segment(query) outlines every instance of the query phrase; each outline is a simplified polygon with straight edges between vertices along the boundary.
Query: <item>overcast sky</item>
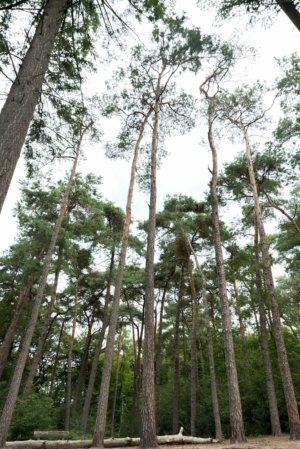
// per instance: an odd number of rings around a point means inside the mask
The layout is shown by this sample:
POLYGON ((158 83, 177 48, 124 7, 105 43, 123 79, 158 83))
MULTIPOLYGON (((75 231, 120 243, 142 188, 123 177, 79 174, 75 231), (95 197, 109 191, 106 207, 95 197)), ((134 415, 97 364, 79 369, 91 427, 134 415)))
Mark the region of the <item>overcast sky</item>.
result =
MULTIPOLYGON (((177 0, 177 8, 179 12, 183 6, 190 20, 189 25, 199 26, 205 34, 214 33, 227 39, 233 36, 241 43, 245 43, 256 48, 258 54, 255 60, 242 61, 239 65, 235 79, 236 86, 240 81, 250 83, 257 79, 264 80, 270 85, 280 73, 273 58, 281 58, 296 51, 299 45, 300 34, 283 13, 278 15, 272 27, 265 29, 258 24, 252 28, 246 28, 247 19, 229 20, 224 26, 213 27, 214 14, 201 11, 195 4, 197 0, 177 0)), ((176 136, 168 139, 166 147, 169 154, 164 160, 158 174, 158 209, 162 208, 163 200, 167 194, 171 195, 180 193, 193 196, 195 199, 202 200, 210 177, 208 167, 211 163, 211 156, 208 148, 200 144, 206 132, 205 127, 201 126, 184 136, 176 136)), ((124 161, 111 161, 105 157, 101 143, 94 146, 84 144, 84 151, 86 160, 81 162, 78 170, 85 174, 91 172, 103 176, 103 184, 101 190, 104 197, 114 202, 124 209, 126 199, 130 170, 130 164, 124 161)), ((19 179, 24 179, 25 175, 22 159, 17 167, 0 219, 1 236, 0 241, 0 252, 6 249, 13 241, 16 234, 16 224, 11 212, 19 196, 19 179)), ((178 80, 179 85, 195 96, 199 96, 199 87, 206 73, 202 71, 196 76, 187 74, 178 80)), ((133 206, 133 218, 138 219, 146 219, 148 215, 147 197, 136 189, 133 206)), ((232 160, 237 151, 243 149, 242 143, 235 146, 225 142, 219 150, 219 164, 232 160)), ((98 76, 93 76, 88 88, 100 92, 104 85, 103 80, 109 76, 108 70, 99 70, 98 76)), ((104 124, 106 134, 111 139, 114 135, 115 127, 113 121, 104 124)), ((137 30, 142 41, 147 42, 147 36, 145 30, 148 27, 144 25, 137 30)), ((55 167, 56 177, 63 176, 68 166, 55 167)), ((278 110, 274 109, 275 120, 278 110)))

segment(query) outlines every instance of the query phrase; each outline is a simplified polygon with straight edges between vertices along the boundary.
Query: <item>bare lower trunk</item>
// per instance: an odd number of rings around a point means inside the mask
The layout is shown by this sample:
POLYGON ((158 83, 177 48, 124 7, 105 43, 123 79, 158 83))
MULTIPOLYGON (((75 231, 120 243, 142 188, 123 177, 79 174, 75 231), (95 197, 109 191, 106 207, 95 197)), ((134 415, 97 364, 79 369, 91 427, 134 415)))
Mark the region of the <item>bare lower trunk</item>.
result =
POLYGON ((156 92, 152 140, 150 166, 151 164, 150 183, 149 225, 148 229, 145 274, 145 333, 143 357, 142 403, 141 418, 141 427, 140 448, 146 448, 148 449, 157 447, 156 434, 155 386, 154 360, 155 346, 154 311, 154 265, 155 243, 156 217, 156 200, 157 190, 156 186, 157 150, 157 144, 159 120, 159 112, 160 94, 161 78, 166 66, 164 66, 158 77, 156 88, 156 92))
POLYGON ((57 347, 55 359, 52 371, 50 386, 49 393, 49 397, 53 396, 52 395, 54 385, 54 381, 58 363, 60 348, 61 343, 62 339, 65 322, 63 320, 61 327, 57 347))
POLYGON ((248 392, 250 393, 250 384, 249 363, 248 354, 246 344, 245 329, 243 321, 241 309, 240 305, 239 296, 236 279, 235 271, 233 261, 231 262, 232 268, 233 283, 235 295, 235 306, 234 306, 236 313, 238 317, 240 332, 243 352, 244 356, 245 376, 246 384, 248 392))
POLYGON ((104 447, 104 439, 106 423, 107 409, 109 389, 113 354, 114 342, 117 323, 121 290, 127 250, 131 217, 131 210, 136 168, 140 144, 143 136, 144 130, 152 113, 152 109, 151 108, 145 117, 141 127, 138 139, 136 143, 131 169, 131 175, 127 198, 126 209, 120 255, 115 286, 113 302, 107 339, 105 355, 99 395, 97 414, 94 433, 93 443, 93 447, 104 447))
POLYGON ((197 406, 197 385, 198 375, 197 352, 197 334, 198 312, 199 308, 197 294, 195 288, 194 281, 190 259, 190 257, 187 262, 190 280, 190 285, 192 293, 193 301, 193 313, 191 335, 191 388, 190 392, 191 404, 191 435, 194 436, 196 435, 196 428, 197 406))
POLYGON ((70 421, 71 399, 72 375, 72 358, 73 348, 75 336, 77 316, 78 304, 78 284, 79 280, 76 278, 75 287, 75 295, 74 314, 73 319, 72 332, 70 341, 69 345, 67 365, 67 385, 66 400, 65 423, 65 431, 69 431, 70 425, 70 421))
POLYGON ((281 325, 280 314, 275 291, 268 245, 261 212, 251 154, 251 150, 247 130, 242 124, 240 127, 243 131, 246 145, 246 150, 249 175, 252 189, 255 208, 255 213, 257 225, 259 231, 262 250, 262 256, 266 282, 272 315, 273 323, 273 330, 280 370, 283 386, 289 419, 290 435, 291 440, 300 440, 300 421, 298 409, 289 365, 283 335, 281 325))
POLYGON ((62 222, 67 206, 69 194, 75 173, 79 155, 80 147, 82 140, 87 128, 85 128, 81 134, 79 142, 77 146, 75 159, 68 183, 66 187, 58 217, 56 222, 44 263, 43 271, 34 304, 32 309, 31 316, 24 339, 24 343, 16 364, 10 387, 0 420, 0 449, 4 448, 8 431, 12 416, 18 393, 28 353, 31 344, 32 338, 38 318, 39 312, 43 297, 52 259, 62 222))
POLYGON ((6 197, 14 171, 22 149, 34 111, 38 102, 42 86, 49 63, 56 36, 59 30, 60 23, 68 2, 67 0, 48 0, 45 6, 34 36, 31 42, 28 50, 23 60, 16 78, 12 85, 0 115, 0 213, 6 197))
POLYGON ((111 418, 111 438, 114 438, 114 430, 115 414, 116 406, 117 394, 119 377, 120 359, 121 350, 122 336, 122 328, 121 326, 118 342, 117 362, 116 367, 115 381, 114 390, 113 400, 111 418))
POLYGON ((88 359, 90 346, 92 337, 92 330, 94 322, 95 312, 95 307, 94 305, 91 318, 88 324, 88 331, 84 346, 83 355, 81 360, 80 369, 76 385, 72 407, 72 419, 74 420, 76 416, 79 398, 81 395, 84 378, 87 368, 88 359))
POLYGON ((281 436, 282 434, 278 411, 276 395, 274 384, 269 348, 265 312, 263 296, 263 291, 261 275, 258 241, 258 230, 255 219, 255 237, 254 241, 255 259, 256 281, 257 293, 259 308, 260 331, 260 335, 262 354, 264 368, 265 372, 269 404, 272 433, 273 436, 281 436))
POLYGON ((136 433, 136 423, 138 428, 137 434, 139 434, 140 424, 140 405, 141 383, 141 360, 142 346, 144 327, 144 305, 143 310, 141 328, 139 333, 139 326, 134 324, 134 322, 129 303, 125 295, 126 300, 130 317, 130 320, 132 324, 132 333, 134 353, 134 375, 133 396, 131 412, 130 427, 130 436, 133 437, 136 433), (135 326, 137 330, 137 340, 136 342, 135 335, 135 326))
MULTIPOLYGON (((163 341, 162 328, 164 308, 165 299, 170 279, 171 279, 174 273, 174 271, 172 271, 166 282, 163 293, 161 303, 161 307, 159 321, 159 325, 157 341, 156 350, 155 373, 155 383, 156 405, 156 409, 158 412, 159 406, 159 396, 160 378, 161 356, 162 347, 163 341)), ((176 432, 178 428, 178 425, 175 431, 176 432)))
POLYGON ((194 250, 190 241, 188 240, 189 245, 194 256, 197 267, 202 279, 202 298, 204 307, 205 315, 205 319, 208 342, 209 357, 210 369, 210 376, 212 397, 214 416, 215 428, 216 434, 216 438, 220 440, 222 439, 222 433, 220 416, 218 400, 216 384, 215 368, 214 359, 213 340, 211 330, 209 312, 207 298, 206 284, 206 280, 203 272, 201 268, 196 254, 194 250))
POLYGON ((42 331, 34 357, 32 363, 28 377, 22 394, 22 399, 25 400, 28 398, 30 391, 40 360, 46 339, 48 334, 49 328, 51 324, 51 315, 53 311, 55 299, 56 299, 56 294, 60 270, 60 267, 58 267, 55 273, 55 277, 52 290, 51 297, 42 331))
POLYGON ((22 313, 25 304, 30 292, 31 288, 33 284, 33 280, 30 280, 27 286, 21 289, 15 311, 14 316, 7 331, 4 339, 0 349, 0 378, 2 374, 9 354, 9 348, 10 348, 15 331, 18 321, 22 313))
POLYGON ((105 334, 108 324, 109 319, 108 308, 110 300, 111 286, 113 274, 115 255, 115 249, 113 249, 111 255, 110 265, 104 306, 102 327, 97 344, 94 355, 92 365, 88 386, 85 394, 85 398, 80 427, 81 432, 84 436, 87 431, 88 418, 89 414, 91 401, 98 367, 99 362, 99 358, 101 351, 105 334))
POLYGON ((209 126, 208 137, 213 158, 213 173, 211 185, 212 218, 213 224, 213 235, 215 251, 219 292, 224 343, 225 358, 229 399, 231 435, 230 439, 231 443, 240 443, 246 441, 243 422, 242 411, 236 366, 232 333, 230 313, 226 284, 224 264, 220 231, 218 207, 217 182, 218 175, 217 154, 213 138, 212 129, 213 123, 214 101, 211 97, 209 109, 209 126))
POLYGON ((178 298, 176 312, 176 317, 174 335, 174 375, 173 398, 173 431, 174 435, 177 431, 179 426, 179 397, 180 375, 180 350, 179 341, 180 321, 180 317, 182 305, 183 274, 184 266, 182 263, 179 282, 178 293, 178 298))

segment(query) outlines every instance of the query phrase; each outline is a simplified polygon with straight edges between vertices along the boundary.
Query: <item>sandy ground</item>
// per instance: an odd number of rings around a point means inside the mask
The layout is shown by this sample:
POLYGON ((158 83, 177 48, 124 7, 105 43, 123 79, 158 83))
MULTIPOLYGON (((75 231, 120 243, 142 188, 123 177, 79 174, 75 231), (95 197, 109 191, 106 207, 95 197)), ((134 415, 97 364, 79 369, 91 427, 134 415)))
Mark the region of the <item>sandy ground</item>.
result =
POLYGON ((186 445, 174 445, 170 446, 170 449, 296 449, 300 449, 300 441, 290 441, 287 435, 280 437, 276 437, 268 436, 264 437, 248 438, 247 443, 243 444, 239 444, 231 445, 228 439, 223 442, 216 444, 186 445))

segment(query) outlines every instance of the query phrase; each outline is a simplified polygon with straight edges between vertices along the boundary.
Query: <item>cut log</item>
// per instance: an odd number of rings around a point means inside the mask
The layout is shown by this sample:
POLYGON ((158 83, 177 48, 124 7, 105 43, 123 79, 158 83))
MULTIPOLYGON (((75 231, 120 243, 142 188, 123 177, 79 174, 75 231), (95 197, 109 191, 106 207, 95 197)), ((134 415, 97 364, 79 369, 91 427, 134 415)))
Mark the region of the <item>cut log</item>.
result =
MULTIPOLYGON (((92 440, 59 440, 55 441, 39 440, 29 440, 25 441, 6 442, 6 446, 9 448, 24 449, 77 449, 90 448, 92 445, 92 440)), ((175 435, 157 436, 157 441, 159 445, 170 444, 190 444, 219 443, 220 440, 209 438, 200 438, 188 436, 183 436, 183 428, 181 428, 179 434, 175 435)), ((110 448, 132 446, 139 446, 140 442, 140 438, 131 438, 128 437, 124 438, 113 438, 104 440, 104 447, 110 448)), ((56 432, 47 432, 51 434, 56 432)))

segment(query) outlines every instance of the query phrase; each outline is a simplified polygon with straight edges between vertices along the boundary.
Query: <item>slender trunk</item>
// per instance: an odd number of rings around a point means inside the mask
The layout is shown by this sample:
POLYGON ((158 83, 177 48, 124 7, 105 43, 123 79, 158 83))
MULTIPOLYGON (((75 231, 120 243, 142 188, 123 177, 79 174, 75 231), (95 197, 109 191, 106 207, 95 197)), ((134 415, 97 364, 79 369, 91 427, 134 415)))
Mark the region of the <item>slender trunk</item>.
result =
POLYGON ((49 63, 55 40, 68 0, 48 0, 45 7, 28 50, 23 60, 16 78, 12 85, 0 115, 0 212, 1 212, 12 177, 23 146, 34 111, 38 102, 44 79, 49 63))
POLYGON ((14 316, 7 331, 4 339, 0 349, 0 378, 2 374, 9 354, 9 351, 15 331, 18 321, 22 313, 25 304, 28 297, 33 284, 34 283, 33 279, 30 279, 27 286, 21 289, 15 311, 14 316))
POLYGON ((137 434, 139 434, 141 426, 140 417, 140 408, 141 386, 141 366, 142 346, 144 330, 144 306, 143 311, 141 329, 139 333, 137 326, 137 353, 135 358, 134 373, 134 387, 132 408, 130 430, 130 435, 133 436, 135 435, 136 423, 137 425, 137 434))
POLYGON ((295 5, 295 2, 292 0, 275 0, 278 5, 287 16, 292 22, 298 30, 299 32, 300 30, 300 13, 295 5))
POLYGON ((48 308, 44 324, 37 348, 35 353, 27 380, 22 394, 22 399, 24 400, 28 399, 30 391, 40 360, 44 346, 49 330, 51 323, 51 315, 53 311, 55 301, 60 271, 60 266, 58 266, 55 273, 55 277, 53 285, 51 295, 51 299, 48 308))
POLYGON ((155 383, 156 405, 156 409, 158 412, 159 406, 159 396, 160 378, 161 356, 162 347, 163 341, 162 328, 164 308, 165 299, 170 279, 171 279, 174 273, 174 271, 172 271, 172 272, 168 278, 164 287, 163 295, 162 296, 161 305, 159 321, 159 327, 157 340, 156 351, 155 374, 155 383))
POLYGON ((155 348, 154 333, 154 265, 155 243, 156 217, 156 176, 157 158, 156 160, 159 119, 160 89, 162 76, 165 69, 165 64, 159 74, 156 87, 155 100, 154 119, 152 139, 151 154, 150 193, 149 218, 149 224, 147 242, 145 276, 145 333, 143 357, 142 403, 141 418, 141 425, 140 448, 145 448, 149 449, 157 447, 156 434, 155 386, 154 359, 155 348))
POLYGON ((220 302, 221 304, 221 313, 223 333, 226 369, 227 377, 229 400, 230 415, 231 435, 230 439, 231 443, 240 443, 246 441, 243 420, 241 403, 235 359, 230 313, 226 284, 224 264, 220 231, 218 205, 217 185, 218 175, 217 152, 214 142, 212 130, 213 124, 214 99, 210 97, 209 114, 209 126, 208 137, 213 159, 213 172, 211 186, 212 220, 213 222, 213 235, 215 251, 220 302))
POLYGON ((232 260, 231 262, 232 272, 235 297, 235 310, 238 317, 240 332, 242 344, 242 347, 245 360, 245 376, 246 384, 248 392, 250 392, 250 381, 248 351, 247 353, 246 341, 244 324, 243 322, 241 309, 239 300, 239 296, 236 279, 234 265, 232 260))
POLYGON ((115 380, 114 391, 112 407, 111 420, 111 438, 114 438, 114 428, 115 414, 116 406, 117 394, 119 377, 120 359, 121 350, 122 336, 122 328, 121 326, 118 342, 117 360, 116 369, 115 380))
POLYGON ((76 169, 82 140, 87 128, 82 131, 76 151, 76 154, 68 183, 64 194, 59 213, 54 229, 44 263, 43 271, 34 304, 32 309, 31 316, 26 332, 23 347, 14 370, 12 381, 0 420, 0 449, 4 448, 9 427, 18 393, 22 377, 33 335, 38 318, 39 312, 43 297, 52 259, 62 222, 67 206, 69 194, 76 169))
POLYGON ((79 280, 77 277, 75 284, 75 297, 74 312, 72 330, 71 338, 69 346, 67 364, 67 385, 66 400, 65 423, 65 431, 69 431, 70 425, 70 420, 71 398, 72 376, 72 358, 73 348, 75 336, 77 316, 78 304, 78 286, 79 280))
POLYGON ((83 355, 81 360, 80 369, 76 385, 72 407, 72 419, 74 420, 76 416, 78 402, 81 395, 83 382, 87 367, 89 352, 91 342, 92 338, 92 330, 94 322, 95 314, 95 307, 94 305, 91 318, 88 324, 88 331, 83 352, 83 355))
POLYGON ((289 365, 283 335, 281 325, 280 313, 277 301, 272 272, 271 263, 265 230, 263 222, 252 161, 250 144, 248 136, 247 129, 242 125, 240 125, 244 135, 246 146, 247 159, 249 174, 253 195, 255 210, 256 221, 259 232, 262 251, 262 256, 265 275, 266 283, 271 309, 273 324, 273 330, 282 380, 286 403, 289 420, 290 432, 290 440, 300 440, 300 421, 298 409, 289 365))
POLYGON ((107 409, 111 371, 113 354, 114 342, 118 316, 120 297, 127 250, 131 217, 131 210, 136 168, 140 144, 143 136, 144 130, 152 113, 152 107, 145 117, 139 132, 138 139, 135 146, 134 155, 131 168, 131 173, 126 206, 126 213, 124 221, 123 233, 116 280, 115 285, 113 302, 107 339, 106 349, 100 388, 96 421, 92 446, 95 447, 104 447, 104 439, 106 423, 107 409))
POLYGON ((187 346, 186 337, 185 320, 183 307, 181 311, 182 326, 182 330, 183 348, 183 353, 184 371, 185 376, 186 380, 188 378, 187 359, 187 346))
POLYGON ((58 363, 60 348, 65 323, 63 320, 61 327, 57 347, 55 359, 52 372, 50 386, 49 393, 49 397, 53 396, 52 395, 54 385, 54 381, 57 367, 58 363))
MULTIPOLYGON (((32 287, 34 283, 34 278, 29 278, 27 286, 22 288, 20 292, 15 311, 14 316, 7 331, 4 339, 2 344, 0 348, 0 378, 3 371, 7 360, 9 355, 10 348, 12 343, 13 336, 19 319, 22 313, 25 303, 29 296, 32 287)), ((45 246, 39 253, 36 259, 40 260, 43 255, 45 251, 45 246)))
POLYGON ((195 259, 196 265, 202 279, 202 296, 204 308, 205 316, 205 320, 208 342, 209 357, 210 369, 210 376, 212 397, 214 417, 216 435, 216 439, 221 440, 222 438, 222 433, 220 416, 218 400, 216 384, 215 368, 214 359, 213 340, 211 331, 209 311, 207 298, 206 283, 206 279, 202 270, 199 263, 198 258, 190 241, 188 239, 188 242, 195 259))
POLYGON ((175 433, 178 432, 179 424, 179 399, 180 377, 180 344, 179 346, 180 317, 182 305, 183 276, 184 264, 182 264, 181 268, 179 284, 178 289, 178 298, 176 311, 176 315, 174 335, 174 374, 173 397, 173 434, 177 434, 175 433))
POLYGON ((275 389, 274 384, 269 348, 264 304, 263 295, 263 291, 261 275, 258 241, 258 229, 255 218, 255 235, 254 242, 255 260, 256 282, 259 309, 260 331, 260 335, 262 354, 264 368, 265 372, 269 404, 272 433, 273 436, 281 436, 282 434, 280 423, 275 389))
MULTIPOLYGON (((143 309, 143 315, 141 327, 141 331, 139 333, 139 327, 134 322, 130 306, 127 298, 125 293, 124 293, 132 326, 132 333, 134 356, 134 378, 132 406, 131 411, 130 428, 130 432, 129 434, 131 438, 135 436, 136 422, 136 417, 140 415, 140 369, 141 355, 143 335, 144 323, 144 306, 143 309), (135 326, 137 330, 137 342, 135 336, 135 326)), ((138 421, 138 431, 140 426, 138 421)))
POLYGON ((105 300, 102 327, 97 344, 94 355, 92 365, 88 386, 85 394, 85 398, 80 427, 81 432, 84 436, 86 434, 91 401, 98 367, 99 359, 106 330, 108 325, 109 317, 108 308, 110 300, 111 285, 113 276, 114 263, 115 259, 115 249, 113 249, 111 255, 110 265, 105 300))
POLYGON ((193 313, 191 335, 191 388, 190 392, 191 404, 191 436, 196 436, 196 428, 197 406, 197 383, 198 375, 197 352, 197 334, 198 312, 199 307, 198 304, 198 300, 196 291, 194 281, 190 259, 189 257, 187 265, 190 279, 190 285, 192 293, 193 301, 193 313))

